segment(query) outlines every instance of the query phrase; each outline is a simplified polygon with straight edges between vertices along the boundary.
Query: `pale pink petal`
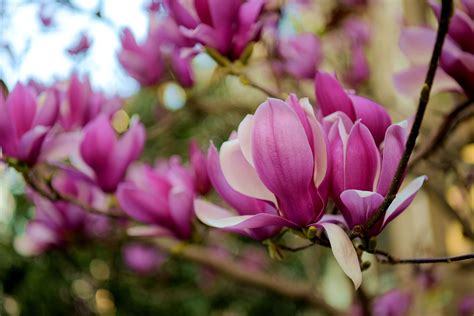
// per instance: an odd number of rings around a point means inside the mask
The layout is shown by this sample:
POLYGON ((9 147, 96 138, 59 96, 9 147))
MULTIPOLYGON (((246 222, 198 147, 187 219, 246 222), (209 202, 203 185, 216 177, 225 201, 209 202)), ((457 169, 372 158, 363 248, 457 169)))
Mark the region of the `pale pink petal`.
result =
POLYGON ((332 252, 336 260, 344 272, 353 282, 356 290, 360 287, 362 280, 362 275, 357 254, 351 241, 345 231, 340 227, 337 224, 327 223, 319 223, 325 230, 331 245, 332 252))

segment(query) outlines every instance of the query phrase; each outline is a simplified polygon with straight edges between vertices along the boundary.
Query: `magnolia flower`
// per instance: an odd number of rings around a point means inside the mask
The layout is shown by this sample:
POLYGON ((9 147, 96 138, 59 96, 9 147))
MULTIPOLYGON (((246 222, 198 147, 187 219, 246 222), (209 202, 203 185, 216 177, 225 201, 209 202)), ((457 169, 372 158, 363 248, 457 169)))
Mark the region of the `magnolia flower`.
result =
POLYGON ((204 195, 208 193, 211 189, 211 185, 208 174, 207 167, 207 160, 204 153, 201 150, 196 142, 192 141, 189 147, 189 159, 191 170, 193 177, 194 183, 196 190, 199 194, 204 195))
MULTIPOLYGON (((332 246, 333 253, 344 271, 353 281, 356 287, 360 286, 361 274, 357 256, 351 242, 344 231, 330 219, 322 218, 327 201, 329 174, 329 162, 325 135, 322 127, 317 120, 309 103, 305 100, 300 101, 292 94, 286 102, 271 98, 260 105, 254 115, 248 115, 239 126, 236 138, 225 142, 221 147, 219 160, 223 176, 216 188, 232 204, 239 205, 231 200, 239 198, 226 185, 249 199, 240 205, 254 205, 255 209, 247 209, 245 215, 236 215, 232 212, 200 199, 195 200, 196 214, 201 221, 211 226, 225 229, 251 236, 256 233, 255 229, 288 227, 297 229, 312 226, 324 228, 332 246)), ((218 183, 213 177, 219 177, 217 165, 211 161, 209 170, 214 166, 217 170, 210 171, 211 181, 218 183)))
POLYGON ((344 81, 348 83, 352 87, 357 87, 369 78, 370 72, 368 61, 365 55, 364 48, 370 40, 370 32, 369 25, 360 19, 356 18, 350 18, 344 21, 343 30, 350 43, 350 53, 351 61, 344 75, 344 81))
POLYGON ((373 303, 373 314, 380 316, 402 316, 407 315, 411 305, 412 300, 412 296, 408 293, 403 292, 397 289, 388 292, 381 296, 376 298, 373 303))
POLYGON ((151 246, 139 243, 130 243, 125 245, 122 251, 123 255, 123 259, 128 268, 135 272, 143 275, 147 275, 152 273, 163 263, 166 258, 166 256, 155 248, 151 246))
POLYGON ((170 19, 153 20, 152 18, 148 35, 145 41, 139 45, 129 29, 125 29, 121 34, 122 49, 118 54, 119 61, 130 76, 136 80, 142 85, 147 86, 156 84, 164 80, 167 62, 169 63, 178 80, 184 87, 190 87, 193 83, 193 74, 191 64, 191 60, 195 55, 195 51, 185 48, 191 45, 188 39, 183 37, 174 21, 170 19))
POLYGON ((193 199, 195 195, 195 189, 193 183, 193 176, 177 161, 172 159, 169 163, 162 163, 154 168, 145 165, 136 168, 131 171, 127 181, 119 185, 117 196, 120 205, 124 212, 134 219, 152 226, 153 235, 164 236, 169 236, 185 240, 190 238, 192 233, 193 205, 193 199))
POLYGON ((61 102, 59 122, 65 131, 70 131, 81 128, 101 114, 104 114, 110 118, 122 105, 120 98, 108 98, 100 92, 93 91, 88 77, 83 78, 81 79, 77 74, 73 74, 70 79, 65 88, 65 91, 59 87, 58 88, 61 92, 61 102))
MULTIPOLYGON (((278 214, 277 209, 269 203, 240 193, 231 187, 225 177, 222 170, 218 152, 215 146, 212 143, 208 151, 207 166, 209 177, 212 185, 220 196, 240 215, 255 215, 261 213, 278 214)), ((270 226, 264 227, 234 231, 236 232, 256 240, 264 240, 272 237, 279 233, 282 228, 275 226, 270 226)), ((229 231, 233 231, 232 229, 228 229, 229 231)), ((200 213, 197 213, 198 217, 200 213)), ((206 203, 202 201, 201 203, 206 203)))
POLYGON ((73 56, 76 55, 83 53, 86 53, 89 49, 91 45, 91 42, 87 33, 83 32, 80 36, 77 42, 75 43, 69 48, 67 50, 68 53, 73 56))
POLYGON ((2 94, 0 94, 0 152, 9 157, 15 158, 31 165, 35 164, 40 156, 43 143, 47 134, 56 121, 58 114, 58 106, 57 97, 54 91, 49 90, 44 92, 37 98, 30 88, 18 83, 5 101, 2 94))
POLYGON ((390 116, 382 106, 369 99, 359 96, 346 93, 341 85, 333 75, 319 71, 315 79, 315 93, 319 107, 323 116, 327 116, 338 111, 345 113, 352 122, 359 120, 369 129, 375 140, 377 145, 381 143, 384 137, 386 131, 391 122, 390 116))
MULTIPOLYGON (((31 192, 29 194, 36 207, 34 218, 27 225, 25 234, 17 237, 15 241, 15 246, 18 252, 24 255, 36 255, 52 248, 63 247, 73 239, 102 237, 106 235, 110 228, 108 219, 104 216, 89 213, 78 206, 62 201, 52 202, 42 197, 35 193, 31 192)), ((103 193, 93 187, 88 183, 70 177, 65 173, 61 173, 53 179, 53 185, 55 189, 62 193, 75 198, 98 209, 104 209, 106 206, 106 200, 103 193)))
POLYGON ((286 71, 298 79, 313 79, 320 64, 323 58, 323 55, 321 45, 319 38, 310 33, 304 33, 291 37, 280 39, 279 46, 279 52, 283 59, 284 66, 286 71))
MULTIPOLYGON (((472 39, 474 36, 474 20, 461 10, 456 9, 451 19, 448 35, 445 40, 438 68, 432 89, 434 94, 443 91, 452 91, 463 92, 469 97, 474 97, 474 45, 472 39)), ((400 36, 400 47, 402 51, 407 57, 412 67, 409 68, 395 75, 394 80, 395 85, 399 91, 410 96, 417 96, 424 80, 433 48, 436 37, 436 32, 430 28, 422 27, 411 27, 403 29, 400 36)), ((435 13, 439 19, 440 13, 440 6, 432 2, 431 5, 435 13)))
MULTIPOLYGON (((390 126, 386 132, 383 144, 383 150, 379 151, 375 138, 370 132, 369 128, 360 120, 353 123, 344 113, 338 112, 324 119, 332 124, 328 129, 330 159, 332 163, 331 174, 331 195, 351 229, 355 226, 365 224, 368 220, 377 210, 388 191, 403 153, 408 133, 408 122, 404 121, 390 126)), ((373 236, 378 235, 386 225, 407 208, 426 179, 425 175, 417 178, 398 194, 389 207, 384 217, 368 233, 373 236)))
POLYGON ((261 24, 259 20, 264 4, 264 0, 250 0, 246 1, 236 0, 223 1, 217 0, 195 0, 192 6, 187 6, 182 0, 167 0, 165 3, 171 16, 181 28, 184 35, 198 43, 217 50, 221 54, 233 60, 238 59, 250 42, 257 40, 260 34, 261 24))
POLYGON ((143 126, 138 120, 132 119, 129 130, 118 139, 116 134, 108 118, 104 115, 101 115, 84 127, 84 135, 80 147, 80 155, 83 161, 79 161, 75 164, 92 178, 99 187, 105 192, 114 192, 119 184, 123 179, 130 164, 139 157, 144 145, 145 137, 145 131, 143 126))

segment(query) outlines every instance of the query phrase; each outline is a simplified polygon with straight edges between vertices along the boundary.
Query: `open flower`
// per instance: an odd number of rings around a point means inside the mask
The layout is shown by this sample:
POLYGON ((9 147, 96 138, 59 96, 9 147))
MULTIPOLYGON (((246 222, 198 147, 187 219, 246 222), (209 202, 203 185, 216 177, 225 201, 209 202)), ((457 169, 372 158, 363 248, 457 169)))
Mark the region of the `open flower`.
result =
POLYGON ((85 165, 80 161, 77 162, 78 167, 86 172, 104 192, 114 192, 119 184, 125 176, 128 167, 132 162, 138 158, 143 148, 145 137, 145 131, 143 126, 138 120, 132 119, 129 129, 119 140, 108 118, 104 115, 101 115, 87 125, 84 130, 84 136, 80 145, 80 154, 85 165))
POLYGON ((338 111, 345 113, 352 122, 359 120, 369 129, 375 140, 377 145, 381 143, 384 137, 386 131, 391 122, 390 116, 382 106, 371 100, 360 96, 346 93, 341 85, 334 76, 328 73, 318 72, 315 79, 315 91, 317 102, 323 116, 327 116, 338 111))
MULTIPOLYGON (((254 115, 248 115, 239 125, 237 137, 224 143, 220 150, 220 164, 223 176, 216 187, 225 198, 245 215, 236 215, 232 212, 200 199, 195 200, 196 214, 200 220, 211 226, 223 228, 246 235, 256 234, 255 229, 288 227, 297 229, 312 226, 324 228, 332 245, 333 253, 343 269, 352 279, 357 288, 361 280, 360 268, 355 251, 345 232, 337 225, 323 218, 327 197, 329 163, 325 135, 322 127, 316 119, 309 103, 305 99, 301 102, 292 94, 286 102, 271 98, 260 105, 254 115), (245 203, 256 208, 243 211, 242 207, 232 200, 238 198, 233 191, 228 190, 226 184, 240 194, 248 197, 245 203)), ((215 179, 211 175, 211 181, 218 183, 215 179)), ((217 164, 211 162, 210 169, 217 164)))
POLYGON ((190 238, 192 233, 192 221, 194 217, 193 206, 193 201, 195 194, 192 175, 178 161, 171 159, 169 162, 160 164, 154 168, 144 165, 131 170, 128 180, 120 185, 117 192, 117 197, 122 209, 131 217, 150 226, 154 235, 163 236, 169 236, 185 240, 190 238))
POLYGON ((165 3, 171 16, 181 28, 184 35, 198 43, 217 50, 221 54, 233 60, 238 59, 249 43, 257 39, 260 34, 262 24, 259 20, 264 4, 264 0, 250 0, 246 1, 236 0, 223 1, 219 0, 212 0, 194 1, 194 5, 186 6, 183 1, 177 0, 167 0, 165 3))
MULTIPOLYGON (((375 213, 387 194, 400 160, 403 154, 408 133, 408 122, 404 121, 390 126, 386 132, 382 152, 378 148, 374 138, 367 127, 359 120, 354 123, 343 113, 339 112, 325 119, 327 121, 333 121, 328 133, 330 155, 332 163, 331 173, 331 195, 347 222, 349 228, 366 223, 371 216, 375 213)), ((412 201, 425 180, 426 176, 420 176, 399 193, 389 207, 385 215, 369 232, 372 237, 379 234, 387 224, 404 211, 412 201)))
POLYGON ((30 88, 19 83, 15 87, 5 101, 3 97, 0 93, 0 149, 3 154, 9 157, 15 158, 31 165, 35 164, 40 156, 43 143, 47 134, 56 121, 58 114, 58 104, 57 97, 54 91, 48 90, 44 92, 37 98, 35 94, 30 88))

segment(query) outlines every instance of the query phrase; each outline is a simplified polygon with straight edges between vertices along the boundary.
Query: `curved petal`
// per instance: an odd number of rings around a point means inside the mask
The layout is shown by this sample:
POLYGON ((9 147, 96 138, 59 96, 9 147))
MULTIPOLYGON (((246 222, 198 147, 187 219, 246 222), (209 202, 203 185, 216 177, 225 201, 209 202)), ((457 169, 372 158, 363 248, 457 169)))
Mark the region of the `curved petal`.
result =
POLYGON ((311 189, 313 185, 314 160, 311 148, 304 129, 299 119, 293 110, 283 101, 276 99, 269 99, 257 108, 255 116, 255 124, 252 137, 252 151, 256 170, 260 178, 265 185, 277 198, 279 207, 285 218, 302 225, 307 225, 319 215, 314 208, 311 189))
POLYGON ((276 204, 275 196, 270 191, 262 182, 254 169, 246 160, 242 153, 238 138, 226 142, 222 144, 220 152, 220 162, 225 178, 231 187, 238 192, 247 196, 255 198, 274 202, 276 204))
POLYGON ((356 190, 345 190, 341 195, 341 202, 345 205, 346 209, 340 209, 352 230, 353 226, 365 224, 377 209, 383 201, 384 197, 376 192, 356 190))
POLYGON ((344 230, 335 224, 329 223, 320 223, 319 225, 323 227, 329 239, 334 257, 344 272, 352 281, 356 290, 360 287, 362 280, 362 275, 357 254, 351 241, 344 230))
POLYGON ((391 125, 387 130, 384 142, 384 145, 382 157, 382 166, 377 187, 377 192, 385 196, 388 192, 392 180, 394 176, 399 163, 405 149, 405 146, 409 131, 409 125, 407 120, 391 125))
POLYGON ((318 72, 316 75, 315 82, 316 98, 323 115, 326 116, 332 113, 339 111, 343 112, 350 117, 353 121, 356 119, 353 105, 351 101, 341 85, 333 75, 323 72, 318 72))
POLYGON ((59 101, 55 91, 51 89, 50 90, 43 92, 39 97, 38 103, 39 109, 35 117, 33 125, 51 126, 55 123, 59 113, 59 101))
POLYGON ((271 226, 286 227, 297 228, 298 225, 277 215, 265 213, 261 213, 253 215, 246 215, 238 216, 216 205, 200 199, 195 199, 194 206, 197 218, 207 225, 218 228, 246 229, 250 229, 271 226))
POLYGON ((239 125, 237 132, 238 138, 242 153, 252 167, 254 166, 252 155, 252 133, 254 125, 254 115, 249 114, 243 119, 239 125))
POLYGON ((409 27, 401 30, 399 44, 401 50, 407 57, 412 64, 417 65, 428 65, 431 55, 436 36, 436 32, 430 28, 420 27, 409 27))
POLYGON ((76 131, 74 132, 66 132, 46 138, 39 159, 41 161, 46 161, 50 162, 61 161, 69 157, 73 154, 78 152, 80 143, 82 138, 82 131, 76 131))
POLYGON ((370 132, 366 126, 359 121, 353 126, 347 141, 344 172, 345 184, 345 189, 355 189, 369 191, 373 190, 375 181, 379 172, 380 166, 380 155, 378 149, 370 132))
POLYGON ((415 198, 416 194, 421 188, 423 184, 428 178, 425 176, 419 176, 407 185, 403 190, 398 193, 396 197, 392 202, 386 212, 382 228, 384 227, 406 209, 413 200, 415 198))
POLYGON ((9 95, 6 101, 6 106, 8 109, 12 121, 15 126, 16 133, 18 138, 19 138, 25 133, 32 128, 32 126, 37 110, 37 105, 34 94, 29 87, 25 86, 20 83, 18 83, 13 90, 9 95))
POLYGON ((192 233, 193 206, 193 194, 179 188, 175 187, 170 192, 169 196, 169 200, 170 214, 174 221, 180 233, 180 237, 186 239, 190 237, 192 233))
POLYGON ((213 144, 211 144, 208 151, 207 168, 210 181, 217 192, 225 201, 241 215, 250 215, 262 212, 263 211, 265 202, 249 197, 238 192, 231 187, 225 178, 223 173, 221 167, 217 150, 213 144))
POLYGON ((106 116, 102 115, 87 125, 85 129, 85 134, 80 146, 80 151, 82 158, 96 173, 101 172, 105 169, 109 168, 108 164, 111 154, 115 151, 115 147, 117 142, 117 138, 113 129, 109 121, 106 116))
POLYGON ((166 206, 160 204, 152 193, 146 192, 137 188, 133 184, 127 183, 122 183, 117 190, 117 198, 122 209, 131 217, 142 222, 152 224, 162 224, 169 227, 170 221, 169 215, 166 211, 166 206))
MULTIPOLYGON (((418 97, 426 75, 427 69, 427 65, 419 65, 401 71, 394 75, 393 79, 395 87, 399 92, 410 97, 414 98, 418 97)), ((435 94, 446 91, 456 91, 461 93, 462 89, 458 83, 442 69, 438 68, 436 72, 432 88, 432 93, 435 94)))
POLYGON ((349 96, 353 104, 355 112, 356 119, 360 119, 363 124, 369 129, 373 136, 376 144, 380 144, 383 140, 384 136, 387 129, 391 123, 391 119, 389 115, 385 109, 381 106, 375 102, 366 98, 354 95, 349 96))
POLYGON ((47 127, 41 126, 37 126, 24 134, 23 134, 18 145, 18 149, 17 158, 26 162, 30 164, 34 164, 37 160, 41 152, 41 148, 43 144, 46 134, 50 129, 47 127))

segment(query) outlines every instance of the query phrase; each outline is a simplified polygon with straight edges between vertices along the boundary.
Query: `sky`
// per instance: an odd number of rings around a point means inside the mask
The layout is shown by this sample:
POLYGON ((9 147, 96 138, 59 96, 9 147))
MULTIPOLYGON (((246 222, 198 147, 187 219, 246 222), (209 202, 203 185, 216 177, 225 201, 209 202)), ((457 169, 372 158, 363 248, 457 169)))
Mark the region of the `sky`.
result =
POLYGON ((123 28, 129 27, 139 41, 146 36, 148 20, 145 6, 148 1, 144 0, 82 0, 70 1, 76 9, 72 9, 53 0, 33 1, 23 0, 0 0, 0 76, 10 88, 18 81, 26 82, 31 78, 47 83, 57 80, 67 79, 71 72, 75 71, 81 74, 88 73, 94 86, 111 94, 118 94, 124 96, 133 94, 138 88, 138 84, 132 79, 126 75, 117 60, 116 55, 120 47, 120 33, 123 28), (70 56, 65 50, 77 42, 82 32, 86 32, 90 35, 92 42, 89 52, 83 58, 70 56), (52 12, 53 25, 47 28, 42 25, 38 17, 42 3, 46 12, 52 12), (102 2, 102 15, 104 19, 97 18, 94 14, 100 2, 102 2), (15 58, 12 58, 5 46, 9 46, 15 58))

